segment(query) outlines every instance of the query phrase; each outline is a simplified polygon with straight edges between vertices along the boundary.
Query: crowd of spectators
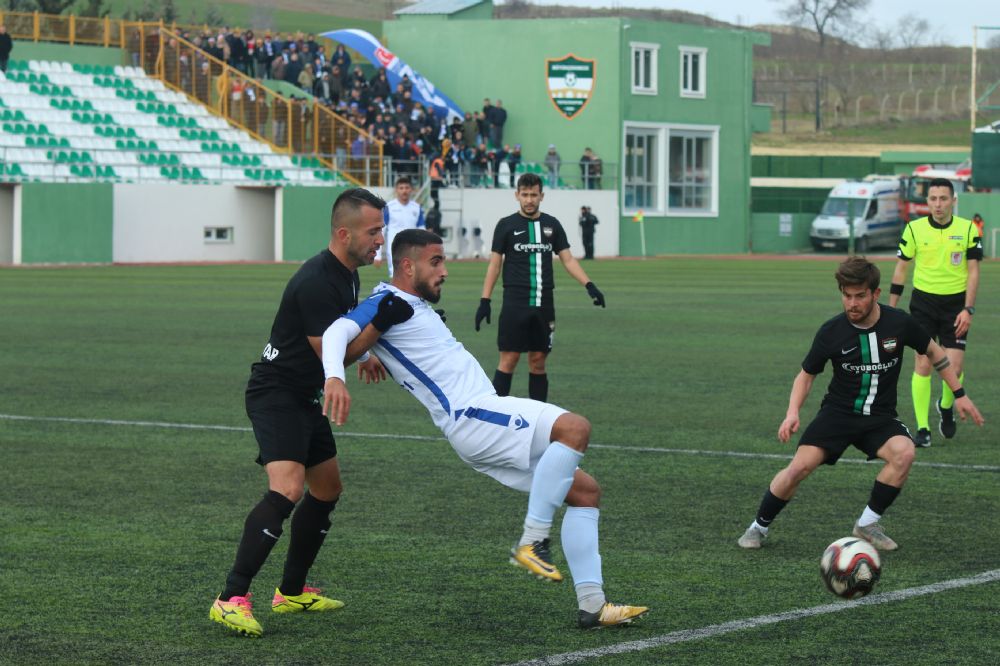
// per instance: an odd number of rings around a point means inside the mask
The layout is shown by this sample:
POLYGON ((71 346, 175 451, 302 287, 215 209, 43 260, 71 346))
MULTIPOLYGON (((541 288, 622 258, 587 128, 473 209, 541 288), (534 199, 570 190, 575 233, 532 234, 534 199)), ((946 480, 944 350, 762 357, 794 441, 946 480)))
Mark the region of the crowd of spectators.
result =
MULTIPOLYGON (((338 169, 349 159, 367 158, 377 153, 380 144, 383 156, 391 158, 395 175, 425 176, 437 159, 437 187, 454 184, 476 187, 505 186, 512 187, 522 161, 521 146, 503 141, 508 112, 500 99, 484 99, 482 108, 448 120, 439 110, 414 99, 413 82, 406 75, 393 89, 383 68, 368 77, 341 43, 331 52, 312 35, 257 35, 251 30, 241 32, 225 28, 217 32, 182 32, 180 36, 212 57, 208 58, 191 53, 172 39, 167 44, 167 64, 167 77, 175 76, 179 85, 204 101, 211 101, 210 78, 219 74, 223 62, 252 78, 282 80, 312 95, 316 102, 371 135, 377 143, 369 142, 357 135, 327 127, 329 114, 320 114, 320 127, 314 142, 310 122, 314 112, 304 96, 293 95, 290 109, 267 103, 269 94, 258 85, 233 79, 229 92, 230 109, 245 117, 239 119, 259 135, 271 138, 278 146, 291 144, 295 150, 308 152, 311 147, 336 158, 338 169)), ((579 161, 584 188, 600 187, 600 160, 588 149, 579 161)), ((561 160, 553 144, 544 158, 551 187, 559 187, 561 160)), ((155 55, 147 48, 146 57, 155 61, 155 55)))

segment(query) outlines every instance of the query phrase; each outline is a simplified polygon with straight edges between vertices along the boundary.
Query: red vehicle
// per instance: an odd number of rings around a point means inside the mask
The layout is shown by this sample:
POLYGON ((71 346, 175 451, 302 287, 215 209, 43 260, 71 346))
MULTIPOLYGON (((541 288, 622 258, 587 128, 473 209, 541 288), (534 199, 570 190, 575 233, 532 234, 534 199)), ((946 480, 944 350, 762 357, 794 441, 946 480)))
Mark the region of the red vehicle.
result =
POLYGON ((927 190, 930 181, 936 178, 946 178, 952 182, 956 194, 969 190, 972 172, 970 159, 954 168, 937 168, 931 165, 922 165, 915 168, 912 176, 902 176, 903 184, 900 209, 901 218, 906 222, 923 217, 930 213, 926 202, 927 190))

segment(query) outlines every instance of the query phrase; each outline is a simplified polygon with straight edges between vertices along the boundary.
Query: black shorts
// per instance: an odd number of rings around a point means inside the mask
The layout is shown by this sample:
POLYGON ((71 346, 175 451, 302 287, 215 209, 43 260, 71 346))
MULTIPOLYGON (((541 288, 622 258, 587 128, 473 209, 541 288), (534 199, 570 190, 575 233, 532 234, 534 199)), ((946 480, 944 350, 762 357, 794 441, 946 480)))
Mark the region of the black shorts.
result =
POLYGON ((864 416, 844 413, 822 407, 818 414, 801 435, 798 446, 811 445, 825 450, 826 454, 824 464, 834 465, 848 447, 852 445, 866 454, 869 460, 877 458, 877 452, 891 437, 904 436, 912 441, 912 437, 904 424, 895 417, 881 416, 864 416))
POLYGON ((504 306, 501 310, 498 325, 498 351, 523 352, 551 352, 555 325, 555 316, 554 307, 504 306))
POLYGON ((246 392, 246 410, 259 446, 258 464, 264 465, 272 461, 287 460, 298 462, 309 468, 336 456, 337 450, 329 422, 323 415, 319 401, 287 390, 269 388, 265 389, 251 389, 246 392))
POLYGON ((957 316, 965 308, 965 293, 949 295, 936 295, 914 289, 910 301, 910 312, 924 330, 943 347, 956 349, 965 350, 967 333, 961 339, 955 336, 954 322, 957 316))

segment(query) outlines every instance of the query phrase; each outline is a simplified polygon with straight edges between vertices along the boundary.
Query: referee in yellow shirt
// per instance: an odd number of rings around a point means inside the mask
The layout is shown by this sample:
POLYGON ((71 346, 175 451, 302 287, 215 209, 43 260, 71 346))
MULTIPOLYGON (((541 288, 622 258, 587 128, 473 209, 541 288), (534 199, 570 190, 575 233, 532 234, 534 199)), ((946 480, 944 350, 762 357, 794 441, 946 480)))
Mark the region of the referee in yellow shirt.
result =
MULTIPOLYGON (((913 292, 910 302, 910 312, 932 338, 945 348, 947 358, 934 365, 939 371, 948 364, 952 365, 960 380, 964 382, 963 364, 968 333, 973 317, 983 255, 981 234, 971 220, 952 215, 956 199, 951 181, 939 178, 930 181, 927 200, 931 215, 909 222, 902 233, 897 254, 898 259, 891 283, 889 305, 895 307, 903 292, 909 263, 914 263, 913 292)), ((931 364, 926 355, 916 354, 914 371, 911 382, 912 398, 918 430, 913 442, 920 447, 930 447, 929 413, 931 396, 931 364)), ((943 384, 941 397, 936 405, 940 418, 939 430, 945 438, 953 438, 958 428, 953 414, 954 394, 943 384)))

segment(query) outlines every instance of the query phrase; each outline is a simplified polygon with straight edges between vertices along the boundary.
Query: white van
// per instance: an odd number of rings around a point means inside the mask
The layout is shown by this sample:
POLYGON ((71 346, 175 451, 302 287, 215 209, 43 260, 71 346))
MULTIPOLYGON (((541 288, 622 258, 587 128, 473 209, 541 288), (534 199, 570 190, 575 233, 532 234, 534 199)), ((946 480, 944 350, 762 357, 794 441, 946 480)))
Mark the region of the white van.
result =
POLYGON ((850 181, 839 184, 832 189, 820 213, 813 221, 810 232, 810 240, 816 250, 830 249, 847 250, 850 232, 849 223, 852 218, 854 226, 855 252, 860 254, 874 247, 893 247, 898 243, 904 224, 900 214, 901 181, 897 178, 870 176, 860 181, 850 181))

